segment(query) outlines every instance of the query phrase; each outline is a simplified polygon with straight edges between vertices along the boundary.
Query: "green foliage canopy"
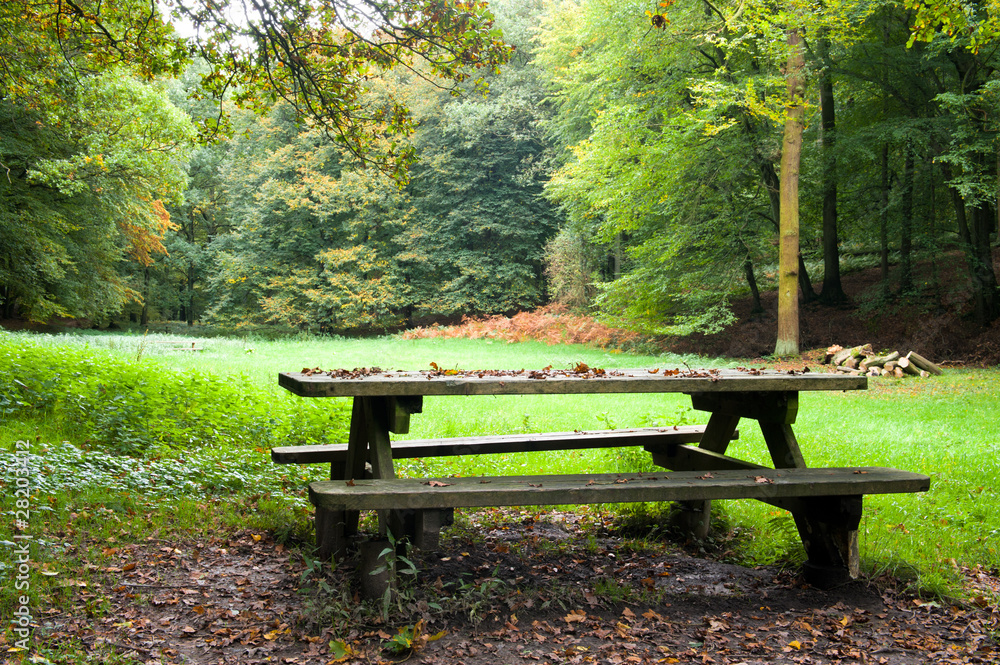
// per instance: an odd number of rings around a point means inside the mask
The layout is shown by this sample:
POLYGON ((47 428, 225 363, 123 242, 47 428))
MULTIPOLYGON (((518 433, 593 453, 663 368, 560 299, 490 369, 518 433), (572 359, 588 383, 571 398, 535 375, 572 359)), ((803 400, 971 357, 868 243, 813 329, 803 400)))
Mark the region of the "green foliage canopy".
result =
POLYGON ((164 251, 160 239, 171 224, 162 202, 179 200, 186 181, 184 158, 194 134, 188 118, 169 103, 163 88, 142 83, 121 70, 116 69, 62 85, 61 104, 42 110, 16 104, 13 99, 0 97, 0 153, 7 176, 0 181, 0 296, 8 317, 16 304, 26 317, 42 321, 52 316, 101 317, 115 312, 138 295, 117 268, 127 258, 148 265, 155 253, 164 251))

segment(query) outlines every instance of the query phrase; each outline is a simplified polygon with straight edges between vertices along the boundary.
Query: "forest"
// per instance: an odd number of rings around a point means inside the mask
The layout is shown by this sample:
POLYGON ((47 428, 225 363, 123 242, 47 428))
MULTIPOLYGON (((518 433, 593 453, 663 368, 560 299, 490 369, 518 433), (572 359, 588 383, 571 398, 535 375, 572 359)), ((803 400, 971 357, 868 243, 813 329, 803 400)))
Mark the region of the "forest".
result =
POLYGON ((844 303, 841 274, 861 267, 880 269, 880 283, 853 305, 935 307, 942 298, 940 284, 916 275, 914 265, 950 253, 962 256, 970 322, 985 327, 1000 315, 991 243, 998 229, 997 26, 986 8, 914 1, 848 0, 827 3, 685 0, 503 0, 476 2, 269 3, 266 13, 233 19, 198 1, 164 6, 38 3, 15 0, 0 11, 0 318, 39 321, 73 317, 99 326, 167 320, 343 333, 395 330, 421 323, 528 310, 553 302, 655 332, 716 331, 733 319, 731 301, 779 287, 794 300, 844 303))

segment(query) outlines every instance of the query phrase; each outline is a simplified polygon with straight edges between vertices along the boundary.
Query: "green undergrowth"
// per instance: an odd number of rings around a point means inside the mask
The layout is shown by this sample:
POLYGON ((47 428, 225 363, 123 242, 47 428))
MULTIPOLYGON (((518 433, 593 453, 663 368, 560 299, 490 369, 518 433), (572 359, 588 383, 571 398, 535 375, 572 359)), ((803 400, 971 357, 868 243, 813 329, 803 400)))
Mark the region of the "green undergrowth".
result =
POLYGON ((211 372, 211 362, 202 368, 175 368, 164 360, 85 346, 46 344, 23 335, 0 335, 0 425, 29 423, 49 428, 64 439, 116 453, 136 455, 160 455, 208 447, 268 449, 278 442, 319 443, 340 440, 347 424, 347 408, 343 401, 303 400, 278 389, 277 385, 261 385, 241 375, 227 376, 211 372))

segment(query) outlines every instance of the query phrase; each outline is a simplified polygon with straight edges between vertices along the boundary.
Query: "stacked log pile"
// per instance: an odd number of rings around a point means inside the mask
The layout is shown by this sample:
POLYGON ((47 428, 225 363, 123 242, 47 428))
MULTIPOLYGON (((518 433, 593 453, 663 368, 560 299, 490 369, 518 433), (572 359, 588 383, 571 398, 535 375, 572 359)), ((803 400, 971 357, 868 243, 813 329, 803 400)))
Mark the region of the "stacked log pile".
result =
POLYGON ((942 368, 912 350, 904 356, 897 351, 881 355, 875 353, 870 344, 848 348, 835 345, 828 348, 823 363, 832 365, 836 371, 853 375, 880 376, 893 376, 897 378, 903 378, 907 376, 917 376, 923 378, 942 374, 942 368))

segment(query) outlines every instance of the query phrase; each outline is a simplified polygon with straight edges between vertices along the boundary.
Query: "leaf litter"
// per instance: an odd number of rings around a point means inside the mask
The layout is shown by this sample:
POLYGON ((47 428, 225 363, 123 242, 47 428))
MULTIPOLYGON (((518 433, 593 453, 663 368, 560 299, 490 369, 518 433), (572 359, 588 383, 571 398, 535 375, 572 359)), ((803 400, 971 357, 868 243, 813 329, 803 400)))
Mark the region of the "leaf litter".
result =
POLYGON ((420 571, 418 584, 401 589, 389 612, 361 611, 349 566, 324 567, 264 534, 244 531, 206 541, 149 541, 102 550, 102 574, 88 585, 73 586, 70 604, 43 612, 37 637, 54 646, 62 642, 81 642, 94 651, 112 649, 145 664, 247 664, 415 663, 461 665, 584 663, 687 663, 741 665, 772 663, 835 664, 995 663, 1000 655, 993 638, 1000 627, 1000 611, 995 604, 1000 586, 995 571, 966 571, 975 599, 966 606, 911 597, 890 580, 857 581, 826 592, 807 586, 792 572, 770 567, 751 569, 688 553, 674 546, 640 547, 571 513, 526 514, 499 510, 468 529, 445 532, 440 550, 410 555, 420 571), (96 617, 88 610, 97 601, 107 601, 110 610, 96 617))

